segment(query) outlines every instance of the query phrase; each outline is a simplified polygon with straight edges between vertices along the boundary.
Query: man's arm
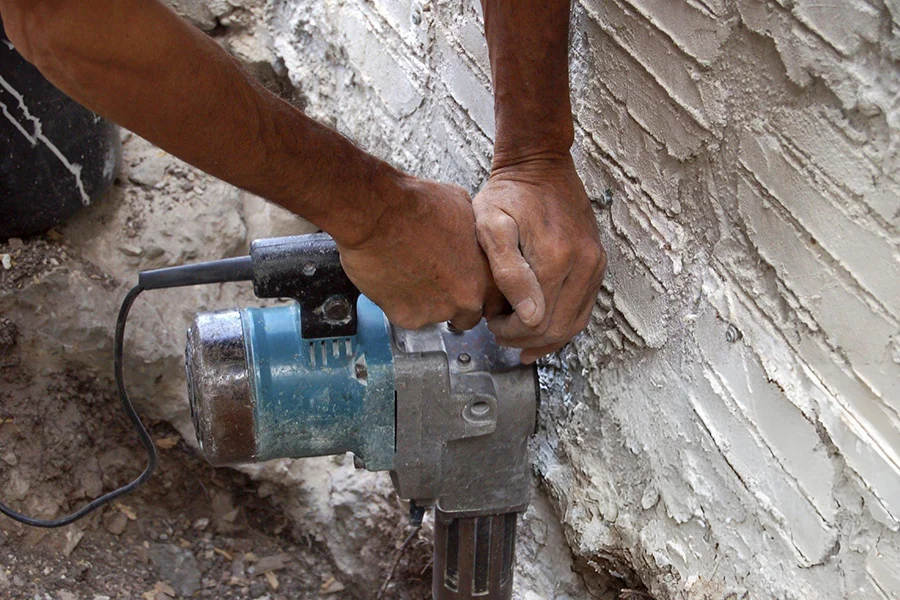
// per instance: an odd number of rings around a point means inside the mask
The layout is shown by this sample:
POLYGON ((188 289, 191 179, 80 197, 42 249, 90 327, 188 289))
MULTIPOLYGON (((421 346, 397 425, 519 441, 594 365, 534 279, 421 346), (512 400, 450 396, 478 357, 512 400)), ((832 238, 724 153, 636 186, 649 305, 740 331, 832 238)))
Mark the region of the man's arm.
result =
POLYGON ((315 223, 336 238, 349 277, 398 324, 409 327, 452 318, 459 326, 475 325, 492 286, 489 270, 477 242, 469 197, 461 188, 411 178, 355 147, 349 140, 310 119, 256 83, 220 46, 187 24, 157 0, 0 0, 0 10, 8 35, 17 49, 60 89, 90 109, 131 130, 173 154, 215 176, 279 204, 315 223))
POLYGON ((494 84, 496 128, 495 152, 490 179, 474 201, 478 237, 489 259, 496 283, 516 312, 512 315, 492 319, 489 326, 503 344, 524 349, 522 359, 529 362, 560 348, 587 325, 607 264, 590 203, 569 152, 574 136, 569 93, 568 62, 568 31, 571 0, 482 0, 494 84))

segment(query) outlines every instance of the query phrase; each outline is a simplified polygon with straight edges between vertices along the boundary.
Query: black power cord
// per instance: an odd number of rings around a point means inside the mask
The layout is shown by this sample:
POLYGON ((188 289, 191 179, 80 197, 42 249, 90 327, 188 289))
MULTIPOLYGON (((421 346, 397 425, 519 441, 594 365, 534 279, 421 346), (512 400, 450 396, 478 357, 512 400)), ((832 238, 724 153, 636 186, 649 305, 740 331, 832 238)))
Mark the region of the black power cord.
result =
POLYGON ((92 501, 76 512, 56 520, 44 520, 31 518, 15 511, 0 502, 0 513, 26 525, 44 528, 56 528, 69 525, 114 500, 133 491, 151 477, 158 463, 158 454, 152 439, 135 410, 126 390, 124 380, 124 346, 125 326, 129 312, 136 299, 145 288, 138 284, 129 291, 122 303, 116 323, 114 347, 114 371, 118 394, 125 412, 138 434, 141 443, 144 447, 148 456, 147 466, 137 479, 92 501))
POLYGON ((132 492, 151 477, 158 463, 158 454, 151 437, 134 409, 125 387, 124 378, 124 340, 127 317, 136 299, 143 291, 205 284, 254 280, 253 262, 250 256, 244 256, 143 272, 139 273, 138 284, 129 291, 122 303, 116 323, 114 347, 114 371, 118 394, 124 409, 148 455, 147 466, 137 479, 98 498, 74 513, 56 520, 44 520, 27 517, 0 502, 0 513, 26 525, 45 528, 55 528, 69 525, 119 497, 132 492))

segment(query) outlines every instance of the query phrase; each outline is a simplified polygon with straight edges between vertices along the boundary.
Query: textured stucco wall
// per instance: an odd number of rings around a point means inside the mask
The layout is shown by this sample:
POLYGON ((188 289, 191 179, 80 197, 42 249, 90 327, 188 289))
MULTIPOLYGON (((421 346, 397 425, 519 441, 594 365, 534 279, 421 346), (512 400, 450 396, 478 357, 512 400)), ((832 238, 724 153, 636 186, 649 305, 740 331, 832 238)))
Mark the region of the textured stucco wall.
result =
MULTIPOLYGON (((900 198, 900 4, 895 0, 582 0, 575 2, 571 56, 577 163, 588 187, 610 256, 609 276, 588 332, 547 369, 543 427, 535 446, 537 467, 575 555, 584 564, 642 581, 660 598, 900 598, 900 198)), ((477 2, 456 0, 273 0, 265 9, 271 44, 291 80, 307 99, 309 113, 331 123, 379 155, 417 174, 456 181, 475 191, 487 174, 494 128, 489 73, 477 2)))

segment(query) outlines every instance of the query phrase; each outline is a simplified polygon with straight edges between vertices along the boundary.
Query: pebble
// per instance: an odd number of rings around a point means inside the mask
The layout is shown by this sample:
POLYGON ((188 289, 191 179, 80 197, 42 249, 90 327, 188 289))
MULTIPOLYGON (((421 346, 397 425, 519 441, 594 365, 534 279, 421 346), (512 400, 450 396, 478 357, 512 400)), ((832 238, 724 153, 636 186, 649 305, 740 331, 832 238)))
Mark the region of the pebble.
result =
POLYGON ((128 174, 128 178, 133 182, 148 188, 152 188, 161 183, 165 176, 165 172, 166 162, 155 160, 148 158, 132 166, 128 174))
POLYGON ((12 267, 12 259, 10 254, 2 254, 0 257, 0 262, 5 270, 10 270, 12 267))
POLYGON ((8 244, 12 250, 16 250, 24 248, 25 245, 22 239, 18 238, 8 238, 8 244))
POLYGON ((206 529, 210 522, 210 518, 201 518, 196 520, 193 524, 193 528, 197 530, 202 531, 206 529))
POLYGON ((119 511, 116 511, 104 519, 104 528, 110 533, 117 536, 122 534, 126 529, 128 521, 128 517, 123 513, 119 511))
POLYGON ((172 544, 155 544, 150 551, 150 558, 156 569, 158 577, 162 580, 169 582, 176 592, 182 596, 189 597, 201 589, 201 575, 198 562, 192 552, 172 544))
POLYGON ((278 554, 261 558, 254 567, 257 573, 262 574, 269 571, 274 571, 282 569, 290 562, 290 557, 286 554, 278 554))

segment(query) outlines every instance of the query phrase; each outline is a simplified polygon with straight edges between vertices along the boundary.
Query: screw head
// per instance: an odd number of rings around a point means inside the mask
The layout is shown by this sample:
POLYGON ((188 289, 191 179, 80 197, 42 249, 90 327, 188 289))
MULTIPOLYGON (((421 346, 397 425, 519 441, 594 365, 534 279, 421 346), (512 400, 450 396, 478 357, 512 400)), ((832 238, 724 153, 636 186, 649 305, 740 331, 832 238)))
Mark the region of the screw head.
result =
POLYGON ((603 193, 603 195, 599 198, 598 203, 601 209, 606 209, 610 208, 613 201, 613 193, 611 189, 607 188, 603 193))
POLYGON ((316 266, 313 262, 308 262, 304 264, 302 270, 303 274, 307 276, 311 276, 315 274, 317 270, 316 266))
POLYGON ((727 342, 731 343, 735 343, 742 338, 742 334, 738 328, 733 324, 729 324, 725 336, 727 342))
POLYGON ((467 353, 463 353, 458 356, 457 361, 462 365, 467 365, 471 363, 471 356, 467 353))
POLYGON ((321 310, 326 320, 332 323, 338 324, 347 322, 351 315, 351 306, 349 300, 344 296, 336 295, 328 298, 322 305, 321 310))

